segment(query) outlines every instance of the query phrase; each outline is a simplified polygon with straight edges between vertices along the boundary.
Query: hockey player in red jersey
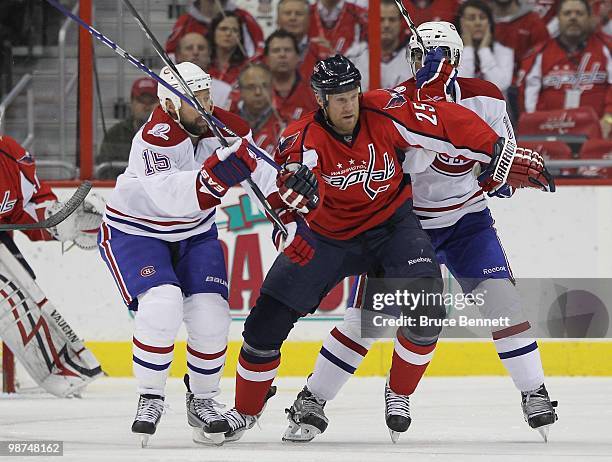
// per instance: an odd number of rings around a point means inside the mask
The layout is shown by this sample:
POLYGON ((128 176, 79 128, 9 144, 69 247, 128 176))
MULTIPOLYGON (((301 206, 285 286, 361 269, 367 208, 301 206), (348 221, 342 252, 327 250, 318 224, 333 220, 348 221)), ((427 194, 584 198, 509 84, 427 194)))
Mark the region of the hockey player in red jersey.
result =
MULTIPOLYGON (((514 158, 514 142, 503 139, 472 112, 458 105, 446 103, 425 104, 414 101, 395 91, 379 90, 360 95, 360 73, 347 58, 337 55, 317 63, 311 81, 320 109, 287 127, 276 151, 276 161, 284 163, 286 172, 312 171, 320 188, 300 201, 303 216, 296 211, 281 214, 298 243, 287 248, 277 239, 277 247, 284 250, 267 274, 256 303, 245 323, 236 379, 236 407, 224 415, 232 428, 225 440, 238 439, 246 429, 251 428, 262 411, 280 362, 280 348, 296 321, 314 310, 325 295, 346 276, 372 271, 390 278, 406 278, 407 289, 418 292, 439 293, 442 289, 441 273, 431 243, 412 211, 410 186, 405 184, 402 169, 403 153, 413 147, 421 147, 432 152, 447 152, 451 157, 465 156, 486 164, 486 172, 497 170, 500 158, 508 158, 512 166, 507 181, 523 184, 529 182, 528 177, 543 178, 544 168, 536 159, 514 158)), ((407 360, 413 350, 428 356, 433 352, 440 330, 433 322, 398 329, 387 391, 398 401, 413 393, 425 369, 422 363, 414 364, 407 360)), ((415 312, 431 320, 445 318, 445 309, 439 304, 415 306, 415 312)), ((396 432, 406 431, 408 423, 402 414, 389 414, 386 423, 396 432)))
MULTIPOLYGON (((410 173, 415 213, 432 241, 440 263, 444 263, 461 285, 465 293, 489 292, 497 297, 491 302, 487 298, 487 306, 492 309, 483 313, 490 318, 508 316, 513 322, 504 329, 493 330, 491 334, 499 356, 521 394, 524 417, 531 427, 547 431, 542 427, 554 423, 555 413, 544 384, 544 376, 537 343, 529 335, 530 325, 522 311, 520 297, 512 284, 513 275, 496 232, 483 190, 473 174, 474 161, 464 158, 452 158, 442 152, 434 156, 407 156, 403 171, 410 173)), ((343 323, 332 330, 324 342, 313 372, 306 382, 310 397, 298 396, 292 408, 304 408, 304 400, 309 399, 309 410, 301 415, 300 426, 291 421, 285 439, 296 441, 309 441, 318 433, 306 427, 314 422, 327 422, 322 405, 335 397, 357 368, 376 339, 362 337, 360 313, 362 291, 367 282, 367 275, 361 275, 353 288, 343 323)), ((504 98, 499 89, 489 82, 479 79, 459 77, 448 87, 455 102, 476 112, 501 136, 507 139, 515 139, 507 113, 504 98)), ((433 54, 428 55, 427 66, 450 76, 459 65, 463 48, 463 43, 453 24, 445 22, 430 22, 419 25, 418 31, 428 49, 439 47, 437 63, 433 54), (442 54, 448 58, 449 65, 438 66, 442 54)), ((410 40, 412 74, 418 76, 402 83, 394 90, 410 96, 431 76, 427 69, 421 69, 422 52, 414 36, 410 40)), ((408 402, 390 401, 391 396, 386 395, 387 407, 402 408, 406 416, 410 416, 408 402)), ((490 192, 489 196, 510 197, 515 189, 506 185, 490 192)), ((432 356, 412 350, 412 360, 426 365, 432 356)), ((398 435, 392 433, 395 442, 398 435)))

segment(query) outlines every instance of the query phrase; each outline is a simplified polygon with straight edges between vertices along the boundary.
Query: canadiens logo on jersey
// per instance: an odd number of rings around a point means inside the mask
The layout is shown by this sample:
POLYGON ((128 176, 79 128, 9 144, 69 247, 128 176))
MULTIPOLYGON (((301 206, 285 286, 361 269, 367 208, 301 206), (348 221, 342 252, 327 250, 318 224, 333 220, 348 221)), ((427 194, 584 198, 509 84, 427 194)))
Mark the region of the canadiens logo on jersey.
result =
POLYGON ((430 167, 438 173, 448 176, 462 176, 471 171, 475 162, 472 160, 464 158, 460 156, 454 158, 444 154, 438 153, 430 167))
POLYGON ((386 151, 383 155, 384 167, 379 170, 375 170, 376 156, 376 152, 373 144, 368 144, 369 156, 369 161, 366 165, 365 159, 358 163, 353 159, 349 159, 349 165, 345 167, 340 161, 336 166, 340 170, 331 172, 329 175, 322 174, 324 181, 329 185, 337 188, 341 190, 345 190, 352 186, 361 185, 364 191, 371 200, 374 200, 378 194, 388 190, 390 184, 379 185, 388 181, 395 175, 396 167, 393 158, 389 156, 386 151))
MULTIPOLYGON (((383 109, 389 109, 398 108, 402 106, 408 102, 405 97, 394 89, 395 90, 386 90, 391 96, 391 97, 383 109)), ((401 86, 397 88, 402 88, 401 86)))
POLYGON ((171 130, 170 125, 165 123, 160 123, 155 125, 152 129, 150 129, 147 133, 153 136, 161 138, 168 142, 169 138, 166 134, 171 130))

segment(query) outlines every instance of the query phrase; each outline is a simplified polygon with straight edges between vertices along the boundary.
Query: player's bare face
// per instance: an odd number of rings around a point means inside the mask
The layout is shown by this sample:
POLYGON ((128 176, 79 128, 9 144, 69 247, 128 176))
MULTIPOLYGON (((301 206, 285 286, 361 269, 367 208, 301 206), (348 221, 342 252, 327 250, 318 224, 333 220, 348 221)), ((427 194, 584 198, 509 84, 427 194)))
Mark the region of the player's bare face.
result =
POLYGON ((473 7, 467 7, 464 11, 461 20, 462 29, 471 34, 472 40, 477 41, 482 40, 489 25, 488 19, 485 13, 480 9, 473 7))
POLYGON ((590 21, 590 17, 585 6, 581 1, 575 0, 571 0, 563 3, 558 13, 560 34, 563 37, 572 40, 580 40, 588 31, 590 21))
POLYGON ((339 134, 344 135, 352 134, 358 120, 359 114, 359 100, 360 90, 356 88, 347 92, 338 94, 333 94, 328 96, 328 105, 326 109, 327 116, 330 123, 339 134))
MULTIPOLYGON (((206 131, 207 127, 205 122, 197 111, 197 110, 186 103, 183 103, 179 111, 180 121, 185 130, 194 136, 200 136, 206 131)), ((194 93, 196 98, 204 108, 209 112, 212 110, 212 103, 209 90, 201 90, 194 93)))

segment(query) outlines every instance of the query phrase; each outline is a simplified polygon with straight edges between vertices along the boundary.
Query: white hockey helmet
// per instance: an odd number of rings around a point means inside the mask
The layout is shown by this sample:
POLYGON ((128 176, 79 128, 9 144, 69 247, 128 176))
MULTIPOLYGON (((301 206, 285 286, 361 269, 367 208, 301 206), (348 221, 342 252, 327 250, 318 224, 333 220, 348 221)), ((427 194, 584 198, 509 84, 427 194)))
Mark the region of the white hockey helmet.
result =
MULTIPOLYGON (((463 42, 456 28, 452 23, 441 21, 424 22, 416 28, 422 39, 427 51, 436 47, 442 47, 446 52, 446 56, 450 63, 456 67, 460 66, 459 65, 463 49, 463 42)), ((414 75, 416 75, 415 63, 422 60, 422 53, 416 38, 415 34, 412 34, 409 41, 409 52, 410 54, 408 58, 414 75)))
MULTIPOLYGON (((210 89, 212 80, 209 74, 205 72, 198 66, 190 62, 184 62, 176 65, 177 70, 188 86, 194 93, 201 90, 210 89)), ((178 112, 182 104, 182 99, 161 84, 158 84, 158 97, 160 101, 162 109, 166 110, 165 101, 169 98, 178 112)), ((165 66, 160 70, 160 77, 181 93, 186 94, 178 80, 173 75, 169 67, 165 66)))

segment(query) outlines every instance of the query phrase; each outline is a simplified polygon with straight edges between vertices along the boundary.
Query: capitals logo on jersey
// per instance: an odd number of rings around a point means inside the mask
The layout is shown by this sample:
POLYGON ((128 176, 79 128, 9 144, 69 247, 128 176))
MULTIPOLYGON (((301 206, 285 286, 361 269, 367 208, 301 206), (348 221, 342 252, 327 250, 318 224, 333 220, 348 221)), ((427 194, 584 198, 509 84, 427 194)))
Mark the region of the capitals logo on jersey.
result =
POLYGON ((279 142, 278 149, 281 154, 285 151, 291 148, 295 143, 299 136, 300 132, 299 131, 294 134, 290 135, 286 137, 281 137, 280 141, 279 142))
POLYGON ((398 108, 402 106, 407 103, 406 99, 399 91, 395 91, 400 89, 405 87, 398 87, 397 89, 389 90, 384 90, 391 95, 389 100, 386 104, 383 109, 389 109, 398 108))
MULTIPOLYGON (((396 171, 396 167, 392 157, 390 157, 386 151, 383 155, 384 167, 382 170, 375 170, 376 151, 373 144, 368 144, 369 156, 369 161, 366 165, 364 160, 361 165, 350 166, 337 172, 332 172, 331 175, 322 175, 325 182, 329 185, 337 188, 341 190, 345 190, 354 185, 361 184, 364 191, 372 201, 379 194, 389 189, 389 184, 376 187, 375 183, 387 182, 393 177, 396 171)), ((337 164, 340 169, 342 164, 337 164)))

